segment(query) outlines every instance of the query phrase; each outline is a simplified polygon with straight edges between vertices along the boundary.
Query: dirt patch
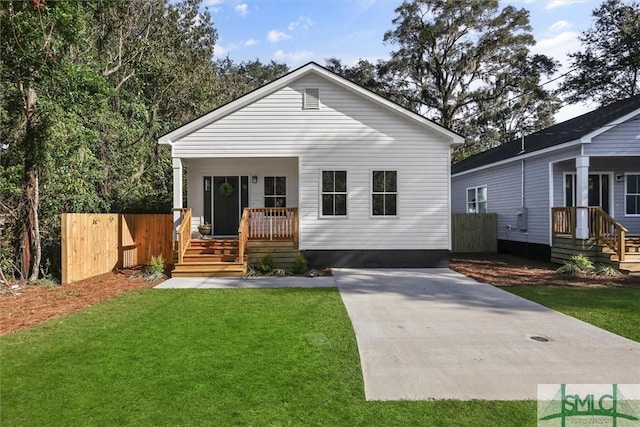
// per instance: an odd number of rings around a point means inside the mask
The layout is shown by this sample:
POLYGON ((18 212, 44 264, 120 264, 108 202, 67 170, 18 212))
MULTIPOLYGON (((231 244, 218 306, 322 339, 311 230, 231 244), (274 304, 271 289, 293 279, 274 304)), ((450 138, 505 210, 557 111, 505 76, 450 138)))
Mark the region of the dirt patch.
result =
POLYGON ((576 276, 569 276, 554 272, 560 266, 550 263, 533 260, 508 254, 471 254, 463 255, 455 254, 450 261, 450 268, 458 272, 482 282, 500 286, 517 286, 521 285, 536 286, 552 285, 563 286, 596 286, 619 287, 640 287, 640 276, 625 275, 615 276, 594 276, 590 275, 576 276))
POLYGON ((108 273, 91 278, 69 284, 57 286, 29 285, 25 282, 15 282, 0 285, 0 335, 6 335, 35 325, 42 322, 63 316, 83 309, 95 304, 111 299, 123 292, 143 288, 151 288, 162 281, 150 282, 140 277, 133 277, 139 274, 140 270, 123 270, 123 271, 108 273))

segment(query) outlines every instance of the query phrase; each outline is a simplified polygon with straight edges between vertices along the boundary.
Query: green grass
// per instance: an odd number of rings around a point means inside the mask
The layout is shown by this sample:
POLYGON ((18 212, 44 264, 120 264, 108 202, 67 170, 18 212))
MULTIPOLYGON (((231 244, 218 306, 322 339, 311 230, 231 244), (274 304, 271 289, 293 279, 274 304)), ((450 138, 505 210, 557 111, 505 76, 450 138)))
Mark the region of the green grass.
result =
POLYGON ((544 286, 523 286, 521 287, 506 287, 502 289, 536 302, 624 337, 640 342, 640 288, 595 288, 544 286))
POLYGON ((123 425, 150 426, 317 426, 536 426, 536 402, 503 402, 483 401, 365 402, 356 342, 351 325, 336 289, 255 289, 250 290, 144 290, 126 293, 115 299, 80 312, 1 339, 1 426, 100 426, 123 425))

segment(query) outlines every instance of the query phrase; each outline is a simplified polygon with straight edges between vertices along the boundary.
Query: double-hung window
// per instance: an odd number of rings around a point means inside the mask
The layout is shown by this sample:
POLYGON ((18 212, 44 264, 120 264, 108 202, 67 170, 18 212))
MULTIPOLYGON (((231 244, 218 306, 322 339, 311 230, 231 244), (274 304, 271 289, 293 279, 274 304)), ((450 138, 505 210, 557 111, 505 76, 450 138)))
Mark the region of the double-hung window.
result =
POLYGON ((286 207, 286 177, 282 176, 277 176, 267 177, 264 177, 264 207, 286 207))
POLYGON ((467 188, 467 213, 487 213, 487 186, 479 186, 481 187, 467 188))
POLYGON ((627 174, 625 177, 625 215, 640 215, 640 174, 627 174))
POLYGON ((372 171, 372 216, 397 216, 397 171, 372 171))
POLYGON ((347 216, 347 171, 322 171, 321 180, 322 191, 321 210, 322 216, 347 216))

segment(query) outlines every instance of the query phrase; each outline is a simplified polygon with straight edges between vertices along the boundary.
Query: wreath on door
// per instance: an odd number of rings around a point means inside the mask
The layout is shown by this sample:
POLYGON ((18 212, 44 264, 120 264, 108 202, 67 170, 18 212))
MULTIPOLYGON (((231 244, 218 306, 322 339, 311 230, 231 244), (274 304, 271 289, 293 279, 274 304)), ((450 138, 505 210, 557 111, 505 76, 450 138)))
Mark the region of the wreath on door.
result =
POLYGON ((219 190, 219 191, 222 195, 226 197, 230 197, 233 193, 234 188, 233 187, 230 183, 226 182, 225 182, 220 185, 219 190))

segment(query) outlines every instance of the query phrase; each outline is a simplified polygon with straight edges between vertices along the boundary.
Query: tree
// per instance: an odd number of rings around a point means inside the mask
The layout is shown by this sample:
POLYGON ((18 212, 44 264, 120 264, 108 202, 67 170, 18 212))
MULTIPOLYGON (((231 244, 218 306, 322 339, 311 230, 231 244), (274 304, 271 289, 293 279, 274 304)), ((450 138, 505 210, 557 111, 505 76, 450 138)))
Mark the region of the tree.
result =
MULTIPOLYGON (((557 64, 548 57, 530 55, 528 48, 536 42, 531 34, 528 11, 507 6, 499 10, 497 0, 463 0, 455 2, 444 0, 413 0, 404 2, 396 9, 395 28, 385 34, 384 41, 398 46, 382 69, 382 73, 395 92, 391 95, 408 108, 426 115, 441 125, 459 132, 467 132, 467 146, 456 154, 459 158, 487 147, 480 129, 467 127, 464 123, 475 119, 498 132, 514 119, 513 114, 521 116, 516 122, 527 119, 527 131, 545 127, 559 106, 551 94, 537 86, 542 75, 550 75, 555 71, 557 64), (548 108, 539 108, 541 103, 550 101, 548 108)), ((490 141, 490 145, 506 141, 500 133, 500 139, 490 141)))
POLYGON ((594 26, 583 32, 580 38, 583 50, 570 54, 571 67, 577 71, 566 78, 558 91, 565 96, 565 100, 571 103, 592 99, 604 105, 640 93, 640 2, 624 3, 620 0, 607 0, 592 13, 595 19, 594 26))

